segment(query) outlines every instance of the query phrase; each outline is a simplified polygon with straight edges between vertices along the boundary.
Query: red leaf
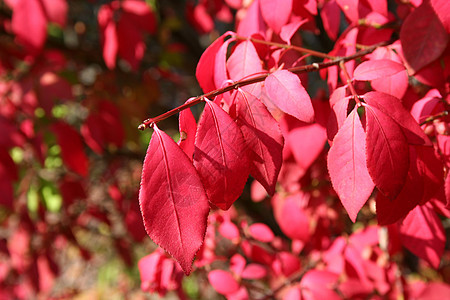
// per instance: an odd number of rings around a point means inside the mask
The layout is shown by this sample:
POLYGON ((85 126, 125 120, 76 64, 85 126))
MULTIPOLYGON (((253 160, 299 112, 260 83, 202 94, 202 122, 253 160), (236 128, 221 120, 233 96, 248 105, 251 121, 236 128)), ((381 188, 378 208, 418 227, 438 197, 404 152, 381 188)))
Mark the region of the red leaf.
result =
POLYGON ((205 93, 209 92, 215 89, 216 87, 214 80, 215 68, 216 55, 223 44, 226 37, 230 35, 230 32, 227 32, 221 36, 212 43, 203 53, 197 65, 196 72, 196 77, 202 89, 205 93))
POLYGON ((9 154, 4 148, 0 148, 0 189, 1 197, 0 204, 11 208, 13 207, 14 195, 13 182, 17 180, 18 178, 17 166, 16 165, 9 154))
POLYGON ((336 2, 335 0, 331 0, 333 1, 329 1, 325 2, 320 13, 325 31, 332 40, 336 40, 339 31, 340 17, 341 11, 340 13, 339 7, 336 2))
POLYGON ((347 211, 352 221, 355 222, 357 214, 369 197, 373 190, 374 184, 370 176, 367 168, 365 151, 366 147, 365 134, 356 109, 354 109, 350 114, 336 135, 334 139, 328 155, 328 168, 333 186, 337 193, 343 205, 347 211))
POLYGON ((188 157, 192 160, 193 155, 194 151, 195 136, 197 128, 197 124, 195 119, 190 109, 186 109, 181 111, 179 117, 179 124, 180 138, 178 144, 183 151, 187 154, 188 157))
POLYGON ((394 199, 399 194, 405 183, 409 167, 409 154, 408 145, 405 137, 399 125, 387 115, 374 106, 365 105, 366 111, 366 143, 367 167, 373 181, 379 190, 390 199, 394 199))
POLYGON ((386 225, 395 223, 408 214, 413 208, 419 204, 422 199, 424 192, 424 180, 417 167, 418 158, 414 147, 410 146, 409 155, 410 153, 410 165, 406 181, 401 191, 395 199, 390 199, 379 193, 378 194, 376 200, 376 208, 378 223, 381 225, 386 225))
POLYGON ((413 253, 419 257, 427 261, 433 267, 437 269, 444 251, 446 239, 445 232, 441 221, 434 211, 427 206, 418 206, 409 213, 400 226, 400 238, 404 246, 413 253))
POLYGON ((227 62, 227 67, 231 80, 238 81, 253 74, 262 72, 263 70, 261 62, 255 47, 251 41, 245 41, 237 45, 237 46, 229 58, 227 62))
POLYGON ((88 160, 86 155, 84 151, 84 147, 80 136, 78 132, 69 125, 63 122, 59 122, 52 125, 52 130, 55 134, 57 138, 58 143, 61 148, 61 154, 63 162, 67 165, 67 167, 82 176, 86 176, 88 173, 88 160))
POLYGON ((222 270, 214 270, 208 273, 208 279, 210 283, 217 292, 223 295, 225 295, 233 293, 239 290, 240 285, 239 284, 233 277, 229 272, 222 270))
POLYGON ((379 92, 367 92, 363 97, 366 102, 367 103, 372 106, 375 107, 388 116, 394 120, 400 127, 406 138, 408 143, 416 145, 424 145, 431 146, 431 143, 427 135, 426 135, 412 116, 403 106, 400 100, 395 97, 388 94, 383 93, 379 92))
POLYGON ((385 77, 390 76, 405 70, 403 65, 394 61, 387 59, 382 59, 378 60, 372 60, 366 61, 357 66, 353 75, 356 80, 372 80, 385 77))
POLYGON ((203 243, 209 210, 208 201, 200 178, 188 157, 168 135, 161 131, 156 127, 148 148, 146 156, 144 161, 139 196, 140 205, 146 231, 153 241, 163 248, 176 259, 186 274, 191 273, 191 266, 195 255, 203 243))
POLYGON ((254 223, 256 224, 252 224, 249 228, 249 232, 253 238, 262 242, 266 242, 266 243, 270 242, 274 239, 274 235, 272 231, 266 224, 260 223, 254 223))
POLYGON ((245 140, 245 142, 251 153, 251 166, 250 174, 263 185, 269 195, 274 195, 276 183, 282 164, 282 155, 284 140, 279 125, 261 102, 251 94, 240 91, 237 95, 236 111, 237 109, 237 123, 241 130, 245 140))
POLYGON ((314 112, 310 97, 302 85, 298 76, 286 70, 279 70, 266 77, 265 84, 266 91, 272 102, 283 111, 293 116, 302 121, 309 123, 313 122, 314 118, 314 112))
POLYGON ((204 185, 209 201, 223 210, 227 210, 241 194, 249 174, 249 160, 247 154, 247 147, 241 132, 239 128, 229 115, 222 110, 217 104, 207 100, 203 114, 199 122, 195 143, 194 158, 194 164, 204 185))
POLYGON ((273 29, 275 33, 279 33, 283 25, 287 23, 291 14, 292 8, 292 2, 295 0, 260 0, 261 13, 265 21, 269 26, 269 27, 273 29))
POLYGON ((128 13, 125 10, 121 15, 121 17, 116 28, 117 32, 118 52, 121 58, 125 60, 130 66, 132 70, 137 70, 138 66, 144 55, 145 50, 146 46, 142 38, 142 33, 140 29, 134 21, 135 15, 128 13))
POLYGON ((113 19, 113 15, 114 13, 110 6, 104 5, 100 7, 97 17, 100 29, 101 39, 103 51, 103 58, 107 67, 110 69, 114 69, 116 62, 116 58, 119 46, 118 42, 118 38, 116 30, 116 25, 113 19))
POLYGON ((424 1, 421 6, 417 8, 407 17, 400 30, 400 38, 403 49, 403 54, 413 73, 415 73, 438 58, 443 53, 447 46, 449 36, 441 22, 428 1, 424 1))
POLYGON ((46 16, 48 19, 48 21, 56 23, 62 27, 64 27, 65 26, 68 9, 68 5, 66 1, 67 0, 41 0, 43 5, 45 8, 46 16))

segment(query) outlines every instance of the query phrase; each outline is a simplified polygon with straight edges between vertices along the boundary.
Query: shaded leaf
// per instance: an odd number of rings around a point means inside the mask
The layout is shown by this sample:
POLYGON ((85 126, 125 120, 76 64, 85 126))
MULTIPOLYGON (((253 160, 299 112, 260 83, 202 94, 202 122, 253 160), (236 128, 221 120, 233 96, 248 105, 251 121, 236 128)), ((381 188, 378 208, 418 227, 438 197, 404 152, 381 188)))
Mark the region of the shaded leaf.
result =
POLYGON ((416 145, 424 145, 431 146, 431 142, 428 137, 420 127, 418 123, 414 119, 410 113, 404 108, 400 100, 395 97, 388 94, 383 93, 379 92, 367 92, 363 97, 366 102, 370 105, 377 108, 382 112, 394 120, 400 127, 406 138, 408 143, 416 145))
POLYGON ((84 147, 80 136, 78 132, 66 123, 62 122, 58 122, 53 124, 51 128, 55 134, 57 138, 58 143, 61 148, 61 154, 63 162, 65 163, 67 167, 82 176, 86 176, 88 173, 88 159, 84 151, 84 147))
POLYGON ((441 22, 428 1, 425 1, 407 17, 402 26, 400 32, 400 39, 402 46, 404 56, 412 72, 415 73, 438 58, 443 53, 447 46, 449 36, 441 22))
POLYGON ((237 123, 241 130, 245 140, 245 142, 251 153, 251 167, 250 174, 263 185, 269 195, 274 195, 276 183, 282 164, 282 155, 284 140, 279 125, 266 108, 256 97, 248 93, 241 92, 237 94, 236 110, 237 112, 237 123))
POLYGON ((193 157, 194 164, 204 185, 209 201, 223 210, 227 210, 241 194, 247 179, 250 172, 248 154, 248 149, 240 129, 229 115, 213 102, 207 100, 204 111, 199 122, 195 143, 194 158, 193 157))
POLYGON ((391 200, 395 199, 402 189, 405 183, 409 167, 409 154, 408 145, 405 137, 399 125, 392 119, 377 108, 369 105, 365 105, 366 111, 366 145, 367 165, 369 173, 374 183, 381 192, 391 200))
POLYGON ((445 232, 441 221, 434 211, 427 206, 418 206, 409 213, 400 226, 400 238, 404 246, 413 253, 419 257, 427 261, 433 268, 438 268, 444 251, 446 239, 445 232))

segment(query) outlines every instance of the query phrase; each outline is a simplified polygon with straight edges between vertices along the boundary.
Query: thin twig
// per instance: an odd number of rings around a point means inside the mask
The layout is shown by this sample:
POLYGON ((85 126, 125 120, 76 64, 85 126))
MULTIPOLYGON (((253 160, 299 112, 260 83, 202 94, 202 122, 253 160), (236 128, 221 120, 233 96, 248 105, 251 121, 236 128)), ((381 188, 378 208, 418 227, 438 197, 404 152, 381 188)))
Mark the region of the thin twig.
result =
MULTIPOLYGON (((215 90, 193 98, 192 100, 156 117, 144 120, 138 127, 139 130, 144 130, 165 119, 178 113, 183 110, 191 107, 205 100, 205 98, 212 99, 217 96, 245 86, 264 81, 272 72, 267 72, 265 74, 239 81, 238 81, 223 88, 215 90)), ((365 49, 348 56, 336 58, 336 59, 324 62, 311 64, 287 69, 289 71, 296 74, 306 73, 323 69, 333 66, 338 65, 342 62, 350 61, 364 56, 372 52, 379 47, 386 46, 387 42, 383 42, 371 46, 365 49)))

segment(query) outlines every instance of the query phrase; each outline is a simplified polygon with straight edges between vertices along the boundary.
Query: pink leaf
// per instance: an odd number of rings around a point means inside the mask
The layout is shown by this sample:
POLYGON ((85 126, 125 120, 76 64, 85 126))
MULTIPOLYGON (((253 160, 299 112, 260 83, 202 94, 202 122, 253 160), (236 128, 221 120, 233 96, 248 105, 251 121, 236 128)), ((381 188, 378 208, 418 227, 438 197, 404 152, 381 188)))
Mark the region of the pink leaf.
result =
POLYGON ((314 162, 322 152, 327 139, 326 134, 326 129, 317 123, 309 124, 301 121, 289 115, 284 115, 281 123, 283 132, 286 139, 286 146, 291 150, 296 162, 302 169, 307 170, 314 162), (289 129, 284 127, 290 127, 289 129))
POLYGON ((262 72, 263 70, 261 62, 255 47, 251 41, 244 41, 237 46, 229 58, 227 62, 227 67, 231 80, 238 81, 251 75, 262 72))
POLYGON ((409 65, 411 72, 415 73, 438 58, 443 53, 447 46, 449 38, 449 36, 441 22, 428 1, 424 1, 421 6, 417 8, 407 17, 402 26, 400 32, 400 38, 403 50, 404 57, 409 65))
POLYGON ((367 167, 373 181, 379 190, 390 199, 395 199, 402 189, 405 183, 409 167, 409 154, 408 145, 405 137, 399 125, 392 119, 377 108, 373 106, 365 105, 366 111, 366 143, 367 167))
POLYGON ((295 200, 290 197, 285 200, 283 206, 278 219, 278 223, 281 229, 289 238, 293 239, 297 239, 306 242, 309 238, 310 234, 309 229, 309 220, 303 209, 299 207, 295 200))
POLYGON ((262 223, 254 223, 256 224, 252 224, 249 228, 249 232, 253 238, 262 242, 266 242, 266 243, 270 242, 274 239, 274 235, 271 229, 266 225, 262 223))
POLYGON ((203 242, 209 210, 208 201, 201 181, 189 158, 168 135, 161 131, 156 126, 144 160, 139 197, 140 205, 146 231, 153 241, 159 245, 176 259, 186 274, 190 273, 193 259, 203 242))
POLYGON ((418 206, 409 213, 400 226, 400 238, 404 246, 413 253, 419 257, 427 261, 432 267, 437 268, 439 267, 440 260, 444 252, 446 239, 445 232, 440 219, 432 209, 426 206, 418 206))
POLYGON ((229 272, 222 270, 214 270, 208 273, 208 279, 210 283, 217 292, 223 295, 231 294, 239 290, 240 285, 239 284, 233 277, 229 272))
POLYGON ((264 266, 257 264, 250 264, 248 265, 247 265, 241 274, 241 277, 245 279, 260 279, 264 278, 267 274, 267 270, 264 266))
POLYGON ((377 108, 382 112, 394 120, 400 127, 406 138, 408 143, 416 145, 424 145, 431 146, 431 143, 427 135, 426 135, 412 116, 403 106, 400 100, 390 95, 384 93, 378 92, 367 92, 363 97, 367 104, 377 108))
POLYGON ((310 270, 305 274, 300 283, 302 291, 302 299, 324 299, 335 300, 341 299, 338 295, 334 290, 338 280, 339 276, 338 274, 335 274, 325 270, 310 270))
POLYGON ((224 84, 229 79, 227 71, 227 65, 226 63, 228 47, 230 43, 234 41, 234 38, 230 38, 221 45, 215 56, 214 67, 214 75, 213 73, 215 88, 221 88, 224 84))
POLYGON ((197 124, 195 119, 190 109, 186 109, 181 111, 179 117, 179 124, 180 138, 178 144, 183 151, 187 154, 188 157, 192 160, 193 155, 194 151, 195 135, 196 134, 197 124))
POLYGON ((265 21, 269 26, 269 27, 273 29, 275 33, 279 33, 283 25, 287 23, 291 14, 292 8, 292 2, 295 0, 260 0, 260 4, 262 15, 265 21))
POLYGON ((357 66, 353 75, 356 80, 372 80, 385 77, 390 76, 405 70, 403 65, 394 61, 387 59, 382 59, 378 60, 372 60, 366 61, 357 66))
POLYGON ((250 174, 263 185, 269 195, 274 195, 276 183, 281 168, 282 160, 282 153, 284 141, 279 125, 261 102, 251 94, 240 91, 237 95, 237 102, 236 106, 237 114, 237 123, 241 130, 245 140, 245 142, 251 153, 251 169, 250 174))
POLYGON ((266 91, 272 102, 283 111, 293 116, 302 121, 309 123, 313 122, 314 118, 314 112, 310 97, 302 85, 298 76, 286 70, 279 70, 266 77, 265 84, 266 91))
POLYGON ((262 16, 260 5, 260 0, 254 0, 248 8, 245 15, 243 19, 239 22, 237 30, 237 34, 242 36, 249 37, 254 34, 260 34, 264 35, 267 29, 267 27, 262 16))
POLYGON ((230 221, 225 221, 219 226, 218 230, 221 235, 228 239, 233 240, 238 239, 240 234, 239 235, 239 230, 237 226, 233 223, 230 221))
POLYGON ((367 168, 365 151, 366 147, 365 134, 355 108, 350 114, 336 135, 334 139, 328 155, 328 168, 333 186, 337 193, 343 205, 347 211, 352 221, 355 222, 357 214, 369 197, 373 190, 374 184, 370 176, 367 168))
POLYGON ((227 210, 241 194, 250 171, 246 144, 239 128, 230 116, 223 111, 217 104, 207 100, 203 114, 199 122, 195 143, 194 158, 194 164, 204 185, 209 201, 223 210, 227 210))

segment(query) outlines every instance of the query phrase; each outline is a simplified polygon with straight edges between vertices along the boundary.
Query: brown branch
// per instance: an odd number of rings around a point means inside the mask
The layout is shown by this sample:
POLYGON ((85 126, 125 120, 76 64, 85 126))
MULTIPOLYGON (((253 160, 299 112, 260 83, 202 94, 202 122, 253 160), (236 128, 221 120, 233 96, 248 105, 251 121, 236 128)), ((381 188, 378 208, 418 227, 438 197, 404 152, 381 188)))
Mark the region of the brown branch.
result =
MULTIPOLYGON (((244 80, 238 81, 223 88, 212 91, 196 97, 182 105, 178 106, 178 107, 156 117, 144 120, 138 127, 139 130, 144 130, 165 119, 178 113, 183 110, 191 107, 201 102, 206 98, 210 98, 211 99, 219 95, 232 91, 241 87, 264 81, 272 72, 266 72, 268 73, 244 80)), ((309 65, 286 69, 289 71, 296 74, 306 73, 323 69, 333 66, 338 65, 342 62, 351 61, 369 54, 379 47, 386 46, 387 42, 383 42, 368 47, 351 55, 343 57, 339 57, 333 60, 319 63, 313 63, 309 65)))

